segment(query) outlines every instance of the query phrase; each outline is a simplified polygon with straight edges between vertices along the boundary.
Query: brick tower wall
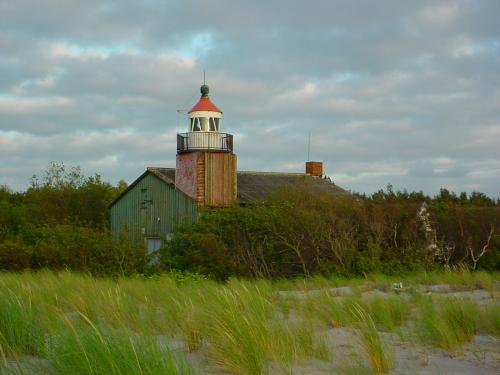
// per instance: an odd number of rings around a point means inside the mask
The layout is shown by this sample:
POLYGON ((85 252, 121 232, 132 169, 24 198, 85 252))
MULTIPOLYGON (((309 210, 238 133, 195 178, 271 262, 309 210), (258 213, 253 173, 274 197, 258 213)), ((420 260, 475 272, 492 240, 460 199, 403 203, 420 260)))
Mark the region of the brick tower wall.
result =
POLYGON ((233 205, 236 201, 237 187, 236 182, 237 159, 235 154, 224 152, 211 152, 200 151, 196 152, 183 153, 177 154, 176 167, 176 179, 175 186, 198 202, 198 206, 225 207, 233 205))
POLYGON ((309 161, 305 163, 306 170, 306 174, 309 174, 315 176, 322 176, 323 174, 323 164, 322 162, 314 161, 309 161))

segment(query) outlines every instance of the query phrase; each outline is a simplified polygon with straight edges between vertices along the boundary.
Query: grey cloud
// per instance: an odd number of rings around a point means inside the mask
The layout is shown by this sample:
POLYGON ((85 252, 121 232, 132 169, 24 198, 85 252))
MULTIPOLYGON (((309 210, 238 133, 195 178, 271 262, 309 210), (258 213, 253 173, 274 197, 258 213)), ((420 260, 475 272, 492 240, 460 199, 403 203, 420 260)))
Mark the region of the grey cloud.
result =
POLYGON ((496 17, 500 10, 498 1, 437 1, 403 2, 289 1, 240 3, 228 0, 212 2, 192 1, 0 1, 0 180, 21 189, 33 173, 40 173, 51 159, 80 165, 89 173, 98 172, 114 182, 120 179, 132 180, 148 165, 175 165, 174 131, 185 130, 185 119, 175 111, 188 108, 196 102, 203 69, 207 70, 213 100, 224 112, 224 130, 234 133, 240 169, 301 171, 307 154, 307 133, 312 132, 311 157, 324 160, 326 172, 347 189, 370 192, 392 183, 396 187, 436 192, 442 186, 463 190, 482 190, 493 196, 500 196, 500 149, 497 145, 500 134, 500 29, 496 17), (449 165, 438 165, 440 159, 454 161, 449 165))

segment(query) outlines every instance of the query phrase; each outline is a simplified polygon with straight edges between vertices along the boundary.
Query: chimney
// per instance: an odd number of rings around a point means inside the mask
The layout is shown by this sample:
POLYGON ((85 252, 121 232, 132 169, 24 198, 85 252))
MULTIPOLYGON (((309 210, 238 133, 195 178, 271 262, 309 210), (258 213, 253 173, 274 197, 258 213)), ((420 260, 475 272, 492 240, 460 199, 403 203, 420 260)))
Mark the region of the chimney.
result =
POLYGON ((323 174, 323 163, 318 161, 309 161, 305 163, 305 173, 310 175, 315 176, 321 177, 323 174))

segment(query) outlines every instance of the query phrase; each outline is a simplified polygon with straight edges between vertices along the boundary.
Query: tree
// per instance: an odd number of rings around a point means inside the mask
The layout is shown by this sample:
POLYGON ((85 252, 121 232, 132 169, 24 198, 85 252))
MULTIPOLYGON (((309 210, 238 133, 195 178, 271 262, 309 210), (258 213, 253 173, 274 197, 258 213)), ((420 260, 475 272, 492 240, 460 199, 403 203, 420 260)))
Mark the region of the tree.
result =
POLYGON ((26 204, 29 209, 32 223, 38 225, 49 223, 65 223, 85 225, 97 228, 109 228, 109 211, 107 207, 119 191, 108 183, 102 181, 100 175, 85 177, 78 166, 67 169, 62 163, 51 163, 41 179, 33 176, 30 187, 25 194, 26 204))

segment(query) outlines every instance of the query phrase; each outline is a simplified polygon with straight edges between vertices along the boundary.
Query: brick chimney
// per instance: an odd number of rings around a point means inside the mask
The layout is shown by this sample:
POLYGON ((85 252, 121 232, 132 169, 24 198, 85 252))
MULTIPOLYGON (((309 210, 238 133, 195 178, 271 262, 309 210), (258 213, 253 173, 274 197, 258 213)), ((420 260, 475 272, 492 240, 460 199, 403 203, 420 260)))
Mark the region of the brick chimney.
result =
POLYGON ((323 163, 319 161, 309 161, 305 163, 305 173, 310 175, 315 176, 321 177, 323 174, 323 163))

